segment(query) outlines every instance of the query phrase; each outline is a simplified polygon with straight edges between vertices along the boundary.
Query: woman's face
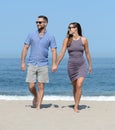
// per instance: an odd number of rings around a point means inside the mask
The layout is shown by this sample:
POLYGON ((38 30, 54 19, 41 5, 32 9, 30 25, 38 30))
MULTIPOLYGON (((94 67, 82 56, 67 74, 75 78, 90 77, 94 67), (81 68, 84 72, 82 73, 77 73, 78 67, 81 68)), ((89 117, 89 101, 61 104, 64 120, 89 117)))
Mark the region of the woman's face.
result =
POLYGON ((72 24, 70 24, 68 28, 69 34, 74 34, 75 33, 77 28, 72 24))

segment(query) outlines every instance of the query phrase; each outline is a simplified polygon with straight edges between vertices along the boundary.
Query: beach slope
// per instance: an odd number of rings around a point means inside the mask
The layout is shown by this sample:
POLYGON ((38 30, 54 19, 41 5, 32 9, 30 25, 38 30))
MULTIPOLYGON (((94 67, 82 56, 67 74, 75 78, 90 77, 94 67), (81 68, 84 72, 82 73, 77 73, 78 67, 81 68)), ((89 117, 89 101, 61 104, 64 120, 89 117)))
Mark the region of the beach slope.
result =
POLYGON ((12 101, 0 100, 0 130, 115 130, 115 102, 113 101, 81 101, 80 106, 80 113, 75 113, 73 110, 73 101, 43 101, 42 109, 40 110, 35 110, 37 109, 31 107, 31 101, 12 101))

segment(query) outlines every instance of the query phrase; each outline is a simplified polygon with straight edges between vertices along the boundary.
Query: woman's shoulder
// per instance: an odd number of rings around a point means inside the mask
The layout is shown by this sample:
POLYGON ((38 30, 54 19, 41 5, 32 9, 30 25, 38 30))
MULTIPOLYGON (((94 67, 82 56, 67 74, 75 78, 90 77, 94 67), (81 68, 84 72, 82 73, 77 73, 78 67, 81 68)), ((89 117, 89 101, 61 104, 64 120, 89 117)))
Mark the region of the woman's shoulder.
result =
POLYGON ((64 41, 68 41, 68 37, 66 37, 65 36, 64 41))
POLYGON ((82 36, 81 39, 83 43, 83 44, 87 43, 87 38, 82 36))
POLYGON ((66 36, 63 41, 63 45, 66 46, 67 46, 68 38, 66 36))
POLYGON ((83 36, 81 36, 82 41, 83 40, 87 40, 87 38, 83 36))

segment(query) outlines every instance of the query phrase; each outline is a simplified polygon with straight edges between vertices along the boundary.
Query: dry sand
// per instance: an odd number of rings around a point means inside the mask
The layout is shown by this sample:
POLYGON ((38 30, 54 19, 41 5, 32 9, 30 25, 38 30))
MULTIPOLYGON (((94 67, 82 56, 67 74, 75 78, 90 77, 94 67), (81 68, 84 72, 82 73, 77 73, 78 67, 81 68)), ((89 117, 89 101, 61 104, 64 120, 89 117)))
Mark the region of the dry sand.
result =
POLYGON ((31 105, 31 101, 10 101, 0 100, 0 130, 115 130, 115 102, 113 101, 81 101, 80 106, 80 113, 75 113, 73 110, 73 101, 43 101, 42 109, 40 110, 36 110, 36 108, 32 108, 31 105))

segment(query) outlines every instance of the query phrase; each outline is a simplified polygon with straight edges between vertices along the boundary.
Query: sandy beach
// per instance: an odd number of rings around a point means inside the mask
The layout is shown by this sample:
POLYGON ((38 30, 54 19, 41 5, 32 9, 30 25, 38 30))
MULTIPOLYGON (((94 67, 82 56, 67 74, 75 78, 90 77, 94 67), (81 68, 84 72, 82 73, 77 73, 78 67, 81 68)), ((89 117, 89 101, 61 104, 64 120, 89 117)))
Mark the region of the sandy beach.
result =
POLYGON ((0 100, 0 130, 115 130, 115 102, 113 101, 81 101, 80 106, 80 113, 75 113, 73 110, 73 101, 43 101, 42 109, 40 110, 36 110, 36 108, 32 108, 31 105, 31 101, 12 101, 0 100))

